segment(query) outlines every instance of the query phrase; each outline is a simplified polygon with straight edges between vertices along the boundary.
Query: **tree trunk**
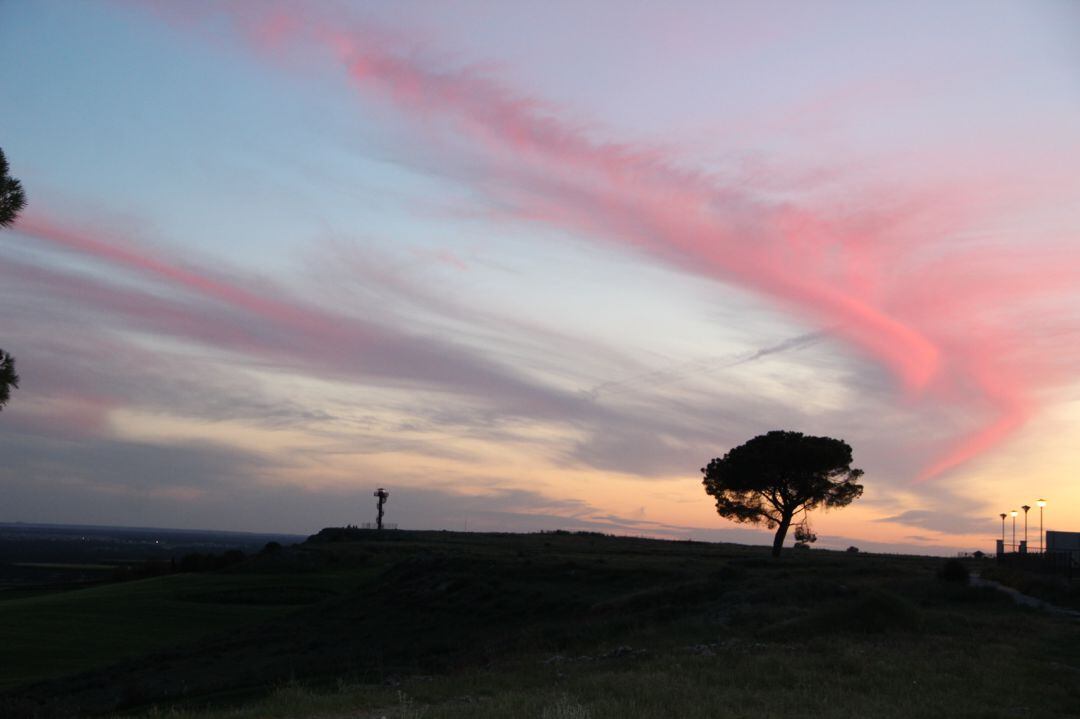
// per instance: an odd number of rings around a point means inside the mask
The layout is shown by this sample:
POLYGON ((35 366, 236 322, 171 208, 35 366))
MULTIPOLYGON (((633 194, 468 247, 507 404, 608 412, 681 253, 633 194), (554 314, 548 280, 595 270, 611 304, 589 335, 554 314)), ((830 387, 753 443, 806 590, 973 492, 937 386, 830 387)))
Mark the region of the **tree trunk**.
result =
POLYGON ((793 515, 784 514, 782 517, 775 535, 773 544, 772 553, 772 557, 779 557, 789 528, 792 521, 793 515))

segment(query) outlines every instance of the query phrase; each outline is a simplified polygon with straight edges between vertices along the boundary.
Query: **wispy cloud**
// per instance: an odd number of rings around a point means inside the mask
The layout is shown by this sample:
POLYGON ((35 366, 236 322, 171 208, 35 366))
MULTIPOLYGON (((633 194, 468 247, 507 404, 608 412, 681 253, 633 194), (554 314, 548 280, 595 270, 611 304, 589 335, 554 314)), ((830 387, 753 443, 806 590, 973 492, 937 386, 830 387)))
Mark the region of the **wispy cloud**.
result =
POLYGON ((881 518, 877 521, 895 523, 932 530, 946 535, 953 534, 984 535, 992 534, 994 527, 994 522, 988 517, 973 516, 960 513, 954 510, 907 510, 896 515, 881 518))
POLYGON ((267 364, 299 369, 317 376, 434 388, 479 399, 504 414, 553 418, 595 417, 605 412, 573 394, 535 382, 468 349, 440 338, 321 308, 296 299, 288 291, 265 280, 242 279, 237 272, 230 277, 220 267, 215 273, 188 262, 183 266, 158 251, 130 242, 124 243, 32 217, 17 226, 22 235, 104 263, 111 271, 129 270, 163 288, 185 292, 184 297, 13 261, 0 267, 0 271, 13 283, 31 284, 51 299, 65 298, 144 331, 197 341, 207 346, 244 354, 267 364))
POLYGON ((621 392, 643 386, 657 386, 682 380, 706 373, 712 373, 746 364, 762 358, 809 346, 818 342, 825 336, 822 332, 810 332, 740 355, 701 359, 676 364, 621 379, 607 381, 593 387, 586 392, 589 396, 595 398, 608 394, 621 392))
MULTIPOLYGON (((1023 259, 1025 276, 1059 278, 1048 283, 1024 282, 1008 271, 1012 257, 984 247, 980 263, 942 250, 970 221, 973 187, 956 192, 932 186, 900 196, 854 190, 847 207, 779 202, 752 187, 736 186, 690 167, 670 151, 638 143, 598 139, 603 131, 535 95, 502 82, 486 69, 435 62, 404 39, 342 17, 295 14, 280 6, 264 13, 246 6, 232 20, 262 56, 279 59, 307 51, 335 61, 365 101, 382 99, 403 112, 428 144, 452 144, 487 163, 473 181, 508 218, 554 227, 648 256, 683 271, 751 289, 825 329, 890 370, 911 395, 960 407, 981 418, 981 425, 954 438, 920 473, 925 480, 960 465, 1011 437, 1039 407, 1039 390, 1062 380, 1077 347, 1050 362, 1030 346, 1024 322, 1048 323, 1030 317, 1044 303, 1065 295, 1073 308, 1080 265, 1075 258, 1035 253, 1023 259), (977 326, 963 308, 979 308, 977 326), (949 278, 948 288, 925 278, 949 278), (1021 304, 1025 313, 1009 311, 1021 304)), ((1052 322, 1062 331, 1075 331, 1076 319, 1057 318, 1052 322)))

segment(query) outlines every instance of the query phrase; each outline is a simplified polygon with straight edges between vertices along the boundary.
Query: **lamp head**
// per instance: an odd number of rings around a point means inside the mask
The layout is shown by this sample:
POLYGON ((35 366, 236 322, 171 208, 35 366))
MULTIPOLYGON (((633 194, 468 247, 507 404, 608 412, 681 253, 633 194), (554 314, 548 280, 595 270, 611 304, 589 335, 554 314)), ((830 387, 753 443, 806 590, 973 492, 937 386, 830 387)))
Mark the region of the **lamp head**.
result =
POLYGON ((1038 499, 1037 502, 1037 506, 1041 507, 1045 507, 1047 503, 1046 500, 1042 499, 1038 499))
POLYGON ((1018 514, 1019 513, 1015 510, 1011 510, 1009 514, 1010 514, 1010 516, 1015 518, 1018 514))
POLYGON ((1024 505, 1020 508, 1025 512, 1026 515, 1028 512, 1031 508, 1029 505, 1024 505))
POLYGON ((1000 514, 1000 517, 1004 520, 1006 517, 1006 512, 1005 514, 1004 512, 1000 514))

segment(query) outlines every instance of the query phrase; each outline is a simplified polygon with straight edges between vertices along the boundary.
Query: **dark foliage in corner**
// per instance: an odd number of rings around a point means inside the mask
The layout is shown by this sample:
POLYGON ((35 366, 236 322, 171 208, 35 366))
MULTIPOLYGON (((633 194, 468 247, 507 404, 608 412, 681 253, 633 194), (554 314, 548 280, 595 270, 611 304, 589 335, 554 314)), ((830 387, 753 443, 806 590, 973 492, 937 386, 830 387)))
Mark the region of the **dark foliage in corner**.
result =
POLYGON ((0 151, 0 228, 8 227, 13 224, 18 214, 26 205, 25 194, 19 181, 9 176, 9 165, 1 148, 0 151))
POLYGON ((6 404, 10 397, 10 388, 18 388, 19 382, 19 377, 15 370, 15 360, 10 354, 0 349, 0 410, 6 404))

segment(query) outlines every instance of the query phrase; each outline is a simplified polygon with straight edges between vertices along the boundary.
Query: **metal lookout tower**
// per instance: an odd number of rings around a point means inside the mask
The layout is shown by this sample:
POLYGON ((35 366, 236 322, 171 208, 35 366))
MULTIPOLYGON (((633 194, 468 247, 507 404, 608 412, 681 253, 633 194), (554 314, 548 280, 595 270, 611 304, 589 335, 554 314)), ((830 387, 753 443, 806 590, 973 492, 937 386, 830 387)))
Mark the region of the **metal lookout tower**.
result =
POLYGON ((389 493, 383 488, 379 488, 374 492, 374 496, 378 498, 377 508, 378 506, 376 529, 381 531, 383 528, 384 504, 386 503, 389 493))

